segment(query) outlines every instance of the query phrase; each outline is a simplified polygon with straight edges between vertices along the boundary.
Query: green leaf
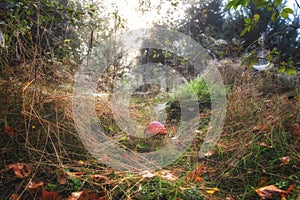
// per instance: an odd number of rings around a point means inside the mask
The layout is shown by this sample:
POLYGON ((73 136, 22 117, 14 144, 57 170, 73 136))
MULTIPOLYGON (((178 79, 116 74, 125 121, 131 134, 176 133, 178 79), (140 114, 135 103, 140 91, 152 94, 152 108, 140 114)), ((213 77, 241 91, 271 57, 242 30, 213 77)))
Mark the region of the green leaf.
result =
POLYGON ((234 6, 236 1, 235 0, 231 0, 231 2, 230 0, 226 6, 226 9, 229 10, 234 6))
POLYGON ((283 10, 284 11, 289 14, 294 14, 294 13, 293 9, 292 9, 288 7, 284 7, 283 10))
POLYGON ((278 70, 279 74, 280 72, 281 74, 285 72, 286 68, 287 67, 280 67, 278 70))
POLYGON ((278 13, 276 11, 272 14, 271 19, 273 21, 275 21, 277 19, 278 15, 278 13))
POLYGON ((282 1, 282 0, 275 0, 274 2, 274 6, 276 7, 283 2, 282 1))
POLYGON ((287 68, 286 71, 287 74, 290 75, 296 75, 297 74, 297 70, 293 68, 287 68))
POLYGON ((289 14, 294 14, 294 11, 290 8, 287 7, 283 8, 280 14, 281 17, 283 18, 287 18, 289 14))
POLYGON ((268 1, 262 0, 253 0, 253 2, 257 7, 258 8, 267 7, 265 6, 269 5, 268 1))
POLYGON ((260 18, 260 15, 259 14, 255 14, 253 17, 253 21, 258 22, 260 18))
POLYGON ((288 17, 288 13, 284 12, 283 10, 280 14, 281 17, 283 18, 287 18, 288 17))
POLYGON ((246 27, 241 31, 240 36, 244 36, 248 31, 248 27, 246 27))
POLYGON ((127 137, 125 135, 123 138, 122 136, 119 140, 119 142, 126 141, 127 139, 127 137))
POLYGON ((267 5, 266 7, 267 11, 270 11, 274 9, 275 8, 271 5, 267 5))
POLYGON ((249 0, 240 0, 240 4, 244 7, 246 7, 249 2, 249 0))
POLYGON ((251 19, 249 18, 245 18, 244 20, 246 24, 250 24, 251 23, 251 19))

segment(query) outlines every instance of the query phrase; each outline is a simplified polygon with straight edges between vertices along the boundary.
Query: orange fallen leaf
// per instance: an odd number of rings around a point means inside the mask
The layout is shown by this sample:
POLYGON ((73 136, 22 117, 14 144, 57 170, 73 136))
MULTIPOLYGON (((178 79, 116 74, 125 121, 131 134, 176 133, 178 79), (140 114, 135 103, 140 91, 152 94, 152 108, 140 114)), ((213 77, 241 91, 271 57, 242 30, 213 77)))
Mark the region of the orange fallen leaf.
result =
POLYGON ((22 178, 26 177, 31 173, 32 165, 33 164, 23 163, 15 163, 17 164, 12 164, 8 165, 9 170, 10 169, 14 169, 13 170, 15 174, 18 178, 22 178))
POLYGON ((201 182, 205 179, 201 178, 202 171, 203 173, 204 165, 201 165, 197 167, 195 171, 189 174, 188 178, 196 183, 199 182, 201 182))
POLYGON ((55 192, 49 192, 43 189, 42 191, 42 195, 40 199, 41 200, 62 200, 62 197, 55 192))
POLYGON ((293 185, 292 185, 286 190, 282 190, 277 187, 274 185, 270 185, 268 186, 267 186, 260 188, 256 190, 255 190, 257 194, 262 198, 260 199, 271 199, 275 197, 273 196, 281 196, 282 199, 285 199, 286 195, 290 193, 293 189, 293 185))
POLYGON ((7 135, 12 136, 14 136, 18 134, 18 132, 16 128, 12 128, 7 126, 4 126, 4 131, 7 135))

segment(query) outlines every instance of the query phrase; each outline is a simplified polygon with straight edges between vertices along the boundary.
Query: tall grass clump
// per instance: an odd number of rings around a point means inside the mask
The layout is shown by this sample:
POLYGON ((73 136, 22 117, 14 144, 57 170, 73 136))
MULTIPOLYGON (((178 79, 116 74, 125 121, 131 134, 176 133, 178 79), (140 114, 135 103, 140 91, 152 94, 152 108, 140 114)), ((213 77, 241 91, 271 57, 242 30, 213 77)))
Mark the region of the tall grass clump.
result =
POLYGON ((204 80, 200 77, 196 77, 195 79, 191 80, 183 85, 179 86, 177 90, 173 93, 170 96, 170 102, 173 102, 177 100, 187 100, 196 98, 202 102, 205 103, 210 103, 210 94, 209 89, 207 85, 204 80))

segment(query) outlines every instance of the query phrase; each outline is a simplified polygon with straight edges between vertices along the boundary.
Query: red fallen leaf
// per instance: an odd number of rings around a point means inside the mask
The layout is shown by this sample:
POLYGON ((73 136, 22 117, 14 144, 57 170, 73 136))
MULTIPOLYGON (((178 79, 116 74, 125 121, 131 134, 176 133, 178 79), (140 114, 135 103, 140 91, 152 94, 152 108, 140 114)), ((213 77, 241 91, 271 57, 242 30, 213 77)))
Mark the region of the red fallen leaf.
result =
POLYGON ((201 182, 205 179, 201 178, 201 175, 204 169, 204 165, 201 165, 197 167, 195 171, 189 174, 188 178, 196 183, 199 182, 201 182))
POLYGON ((40 199, 41 200, 62 200, 62 197, 55 192, 49 192, 43 189, 42 191, 42 195, 40 199))
POLYGON ((258 195, 263 199, 271 199, 275 197, 273 196, 281 196, 282 199, 285 199, 286 195, 290 193, 293 189, 293 185, 292 185, 286 190, 282 190, 277 187, 274 185, 271 185, 267 186, 260 188, 256 190, 255 190, 258 195))
POLYGON ((166 135, 167 131, 165 126, 159 122, 155 121, 154 121, 150 123, 146 128, 144 132, 145 134, 150 136, 161 135, 166 135))
POLYGON ((18 134, 18 132, 16 128, 12 128, 10 127, 4 126, 4 131, 7 135, 12 136, 14 136, 18 134))
POLYGON ((9 170, 10 169, 14 169, 13 170, 15 174, 18 178, 22 178, 27 177, 30 173, 32 168, 32 164, 24 163, 15 163, 17 164, 12 164, 8 165, 9 170))

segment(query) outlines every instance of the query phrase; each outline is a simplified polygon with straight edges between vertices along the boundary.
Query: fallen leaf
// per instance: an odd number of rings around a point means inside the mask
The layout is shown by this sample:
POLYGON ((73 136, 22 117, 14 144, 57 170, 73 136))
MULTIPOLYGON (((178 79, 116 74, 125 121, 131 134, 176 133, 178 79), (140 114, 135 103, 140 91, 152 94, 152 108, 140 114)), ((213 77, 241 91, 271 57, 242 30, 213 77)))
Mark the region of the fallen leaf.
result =
POLYGON ((211 189, 206 189, 206 192, 211 195, 212 195, 216 192, 220 190, 217 188, 209 188, 211 189))
POLYGON ((271 199, 275 197, 273 196, 281 196, 282 199, 284 199, 288 193, 289 194, 293 189, 293 185, 292 185, 285 191, 280 189, 274 185, 270 185, 268 186, 267 186, 260 188, 256 190, 255 190, 258 195, 263 199, 271 199))
POLYGON ((4 126, 4 131, 7 135, 12 136, 14 136, 18 134, 18 132, 16 128, 12 128, 7 126, 4 126))
POLYGON ((163 170, 160 172, 162 179, 170 181, 173 181, 178 180, 178 177, 173 174, 168 170, 163 170))
POLYGON ((156 175, 147 170, 142 171, 144 172, 140 172, 142 173, 142 177, 145 178, 151 178, 155 176, 156 175))
POLYGON ((24 163, 15 163, 17 164, 12 164, 8 165, 9 170, 10 169, 14 169, 13 170, 15 174, 18 178, 22 178, 27 177, 30 173, 32 168, 32 164, 24 163))
POLYGON ((296 123, 294 125, 293 123, 290 127, 290 131, 292 135, 297 136, 299 137, 300 135, 300 125, 296 123))
POLYGON ((43 186, 44 183, 41 181, 40 182, 30 181, 28 184, 28 188, 31 189, 35 189, 39 187, 43 186))
POLYGON ((63 170, 59 170, 59 172, 58 170, 56 174, 57 176, 57 182, 62 185, 66 184, 67 182, 65 174, 63 170))
POLYGON ((19 200, 19 195, 17 194, 12 194, 10 198, 10 200, 19 200))
POLYGON ((291 157, 290 159, 290 156, 286 156, 281 158, 280 157, 281 165, 287 165, 290 161, 291 157))
POLYGON ((62 200, 62 197, 55 192, 49 192, 43 189, 42 191, 42 195, 40 199, 41 200, 62 200))
POLYGON ((67 176, 67 178, 74 178, 74 177, 78 178, 82 177, 83 173, 84 172, 73 172, 65 171, 65 173, 67 176))
POLYGON ((254 132, 252 133, 259 132, 260 132, 268 130, 269 126, 268 128, 268 125, 263 125, 261 126, 254 126, 252 130, 254 132))
POLYGON ((211 150, 207 152, 203 155, 206 157, 208 157, 215 154, 217 152, 215 150, 211 150))
POLYGON ((89 192, 88 190, 84 190, 81 194, 79 198, 76 200, 105 200, 107 199, 107 195, 106 192, 101 193, 93 192, 89 192))
POLYGON ((85 164, 84 161, 80 160, 79 159, 78 164, 82 165, 85 164))
POLYGON ((81 192, 72 192, 70 197, 69 195, 66 200, 78 200, 78 199, 83 192, 84 191, 79 191, 81 192))
POLYGON ((268 143, 263 142, 258 145, 271 149, 272 148, 274 148, 272 146, 267 144, 268 143))
POLYGON ((259 180, 261 181, 257 184, 260 186, 264 185, 267 181, 267 178, 263 177, 259 180))
POLYGON ((201 178, 202 171, 203 173, 204 165, 201 165, 197 167, 195 171, 189 174, 188 178, 194 182, 197 183, 197 182, 201 182, 205 179, 201 178))
POLYGON ((103 175, 94 174, 96 175, 92 175, 93 180, 94 182, 107 184, 109 180, 109 178, 103 175))

